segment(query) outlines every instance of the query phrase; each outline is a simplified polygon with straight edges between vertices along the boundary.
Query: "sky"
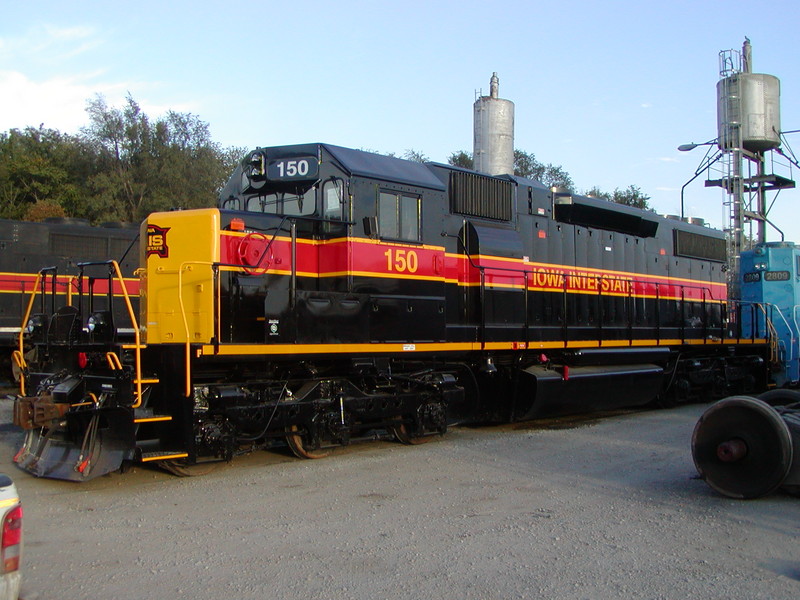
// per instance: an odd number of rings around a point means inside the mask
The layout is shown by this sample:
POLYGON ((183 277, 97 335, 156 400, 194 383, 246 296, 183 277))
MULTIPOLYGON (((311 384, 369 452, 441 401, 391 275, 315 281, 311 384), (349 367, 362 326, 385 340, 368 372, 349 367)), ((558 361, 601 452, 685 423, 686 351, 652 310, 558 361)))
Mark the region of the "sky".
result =
MULTIPOLYGON (((209 124, 213 139, 222 145, 245 148, 311 142, 320 142, 397 154, 413 149, 440 163, 459 150, 472 151, 473 104, 478 94, 488 95, 490 76, 498 72, 500 97, 515 102, 515 147, 569 171, 579 191, 639 187, 660 214, 681 214, 681 188, 693 177, 707 147, 679 153, 680 144, 716 139, 716 83, 720 78, 719 51, 740 50, 746 35, 753 43, 753 72, 775 75, 781 82, 781 130, 800 130, 800 66, 792 39, 800 24, 800 4, 794 0, 771 0, 759 15, 753 2, 704 0, 510 1, 499 3, 447 0, 254 2, 237 3, 202 0, 39 2, 0 1, 0 131, 41 125, 74 134, 87 124, 86 102, 101 93, 112 106, 121 106, 129 93, 153 118, 170 110, 193 113, 209 124)), ((722 190, 703 186, 703 174, 685 188, 685 215, 701 217, 719 228, 726 217, 722 190)), ((775 200, 769 216, 791 241, 800 242, 800 190, 784 190, 775 200)), ((790 147, 800 154, 800 133, 786 135, 790 147)), ((772 229, 767 239, 781 239, 772 229)))

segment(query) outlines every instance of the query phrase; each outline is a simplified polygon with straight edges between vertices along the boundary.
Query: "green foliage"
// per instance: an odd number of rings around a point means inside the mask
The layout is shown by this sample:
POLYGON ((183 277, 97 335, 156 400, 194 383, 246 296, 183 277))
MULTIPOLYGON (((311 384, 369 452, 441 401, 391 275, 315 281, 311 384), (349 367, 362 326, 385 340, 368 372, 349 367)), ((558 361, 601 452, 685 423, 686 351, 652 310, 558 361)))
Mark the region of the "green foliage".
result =
POLYGON ((560 166, 549 164, 545 165, 545 171, 540 180, 543 183, 549 187, 555 187, 565 189, 570 191, 574 190, 574 183, 567 171, 560 166))
POLYGON ((67 216, 65 211, 62 206, 51 201, 47 200, 41 200, 29 205, 23 220, 29 221, 40 222, 50 218, 62 218, 67 216))
POLYGON ((515 148, 514 153, 514 175, 521 177, 541 180, 545 170, 545 166, 536 159, 534 153, 529 153, 515 148))
POLYGON ((459 167, 469 169, 474 169, 474 162, 472 154, 462 150, 462 151, 453 152, 447 159, 448 164, 459 167))
POLYGON ((413 149, 408 149, 403 153, 402 158, 410 161, 422 163, 428 162, 431 160, 424 153, 417 151, 413 149))
POLYGON ((528 153, 518 149, 514 149, 514 163, 515 175, 538 180, 548 187, 556 187, 571 190, 574 188, 574 183, 568 172, 561 167, 550 163, 545 164, 538 161, 533 153, 528 153))
POLYGON ((81 193, 81 180, 85 173, 86 163, 77 139, 50 129, 28 127, 23 132, 15 129, 0 135, 0 218, 22 219, 31 205, 44 200, 67 210, 76 202, 81 193))
MULTIPOLYGON (((574 183, 568 172, 561 167, 550 163, 545 164, 537 160, 534 154, 514 149, 514 174, 518 176, 537 180, 549 187, 557 187, 572 191, 576 190, 574 183)), ((625 190, 615 189, 613 193, 604 192, 596 186, 585 192, 586 195, 639 208, 650 209, 649 203, 650 197, 643 193, 638 186, 630 185, 625 190)), ((448 163, 452 165, 473 170, 474 164, 472 153, 461 150, 452 153, 448 158, 448 163)))
POLYGON ((642 192, 638 186, 630 185, 625 190, 615 189, 611 198, 613 202, 642 209, 648 209, 650 197, 642 192))
POLYGON ((642 192, 638 186, 630 185, 625 190, 615 189, 613 193, 603 192, 596 186, 587 191, 586 195, 625 205, 647 210, 651 208, 649 204, 650 197, 642 192))
POLYGON ((102 167, 89 183, 93 200, 87 207, 87 217, 96 220, 109 220, 138 221, 151 212, 173 208, 190 208, 214 206, 218 192, 231 172, 230 157, 211 138, 208 126, 195 115, 170 111, 165 117, 152 121, 130 95, 123 109, 109 107, 103 97, 99 96, 88 102, 89 126, 83 129, 83 140, 93 148, 102 167))
POLYGON ((139 222, 151 211, 175 208, 191 208, 215 205, 218 192, 224 184, 244 150, 234 148, 224 149, 212 141, 208 125, 195 115, 170 111, 165 116, 154 119, 145 114, 130 95, 122 108, 111 107, 101 95, 87 102, 88 125, 76 136, 66 135, 55 130, 30 128, 0 133, 0 218, 34 219, 62 215, 87 218, 95 222, 114 220, 139 222))
POLYGON ((585 192, 585 195, 595 198, 603 199, 608 201, 612 201, 611 194, 602 191, 599 187, 596 186, 585 192))
MULTIPOLYGON (((562 167, 550 164, 544 164, 538 161, 533 153, 529 153, 515 148, 514 153, 514 172, 516 176, 533 179, 540 181, 549 187, 558 187, 570 190, 574 189, 574 184, 570 176, 562 167)), ((452 153, 448 158, 448 163, 454 166, 470 169, 474 169, 474 161, 472 153, 461 150, 452 153)))

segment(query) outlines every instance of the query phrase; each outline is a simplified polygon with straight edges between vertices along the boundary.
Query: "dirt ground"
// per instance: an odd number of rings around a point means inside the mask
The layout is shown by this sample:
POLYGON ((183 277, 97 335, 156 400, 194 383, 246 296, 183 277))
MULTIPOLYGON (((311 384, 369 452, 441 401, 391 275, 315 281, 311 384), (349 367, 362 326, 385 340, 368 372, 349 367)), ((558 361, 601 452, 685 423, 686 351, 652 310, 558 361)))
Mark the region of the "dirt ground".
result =
POLYGON ((319 461, 298 460, 280 452, 260 452, 239 458, 204 477, 178 478, 147 467, 78 484, 32 478, 11 463, 22 434, 9 423, 12 402, 0 399, 0 469, 14 476, 24 501, 24 600, 187 598, 195 600, 286 598, 365 599, 427 598, 492 599, 702 598, 785 599, 800 597, 800 499, 780 493, 755 501, 736 501, 719 496, 696 476, 690 452, 691 433, 704 405, 515 427, 453 428, 445 437, 414 448, 386 442, 358 444, 319 461))

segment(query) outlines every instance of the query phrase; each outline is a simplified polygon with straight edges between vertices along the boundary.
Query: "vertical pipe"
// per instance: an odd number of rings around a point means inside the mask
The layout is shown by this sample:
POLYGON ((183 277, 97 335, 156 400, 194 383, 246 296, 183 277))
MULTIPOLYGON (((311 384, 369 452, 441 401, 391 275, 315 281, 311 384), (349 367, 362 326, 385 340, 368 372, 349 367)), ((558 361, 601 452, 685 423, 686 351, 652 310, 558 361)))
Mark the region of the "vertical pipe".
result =
POLYGON ((757 169, 757 213, 758 217, 757 222, 757 236, 755 242, 760 244, 766 242, 766 192, 764 184, 765 166, 765 157, 763 153, 756 153, 755 158, 757 169))
POLYGON ((296 257, 297 259, 297 245, 296 222, 292 221, 290 226, 291 240, 291 268, 290 291, 290 307, 293 308, 296 306, 297 278, 296 257))

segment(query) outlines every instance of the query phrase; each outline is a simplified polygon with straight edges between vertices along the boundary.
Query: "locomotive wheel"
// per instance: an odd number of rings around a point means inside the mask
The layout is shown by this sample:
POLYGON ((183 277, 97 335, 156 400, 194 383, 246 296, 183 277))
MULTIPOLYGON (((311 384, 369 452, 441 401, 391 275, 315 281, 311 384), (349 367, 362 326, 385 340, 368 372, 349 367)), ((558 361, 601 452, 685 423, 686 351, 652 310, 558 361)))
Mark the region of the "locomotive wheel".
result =
MULTIPOLYGON (((313 459, 318 459, 327 457, 330 453, 330 451, 317 449, 313 450, 306 448, 301 434, 297 433, 286 435, 286 440, 289 447, 298 458, 313 459)), ((287 428, 287 432, 298 432, 299 430, 295 424, 287 428)))
POLYGON ((421 436, 411 436, 405 423, 389 427, 389 429, 397 441, 403 444, 412 445, 418 445, 426 443, 432 440, 434 436, 433 435, 421 436))
POLYGON ((179 477, 185 477, 204 476, 215 470, 219 463, 217 462, 211 462, 189 465, 177 460, 165 460, 158 463, 161 468, 179 477))

